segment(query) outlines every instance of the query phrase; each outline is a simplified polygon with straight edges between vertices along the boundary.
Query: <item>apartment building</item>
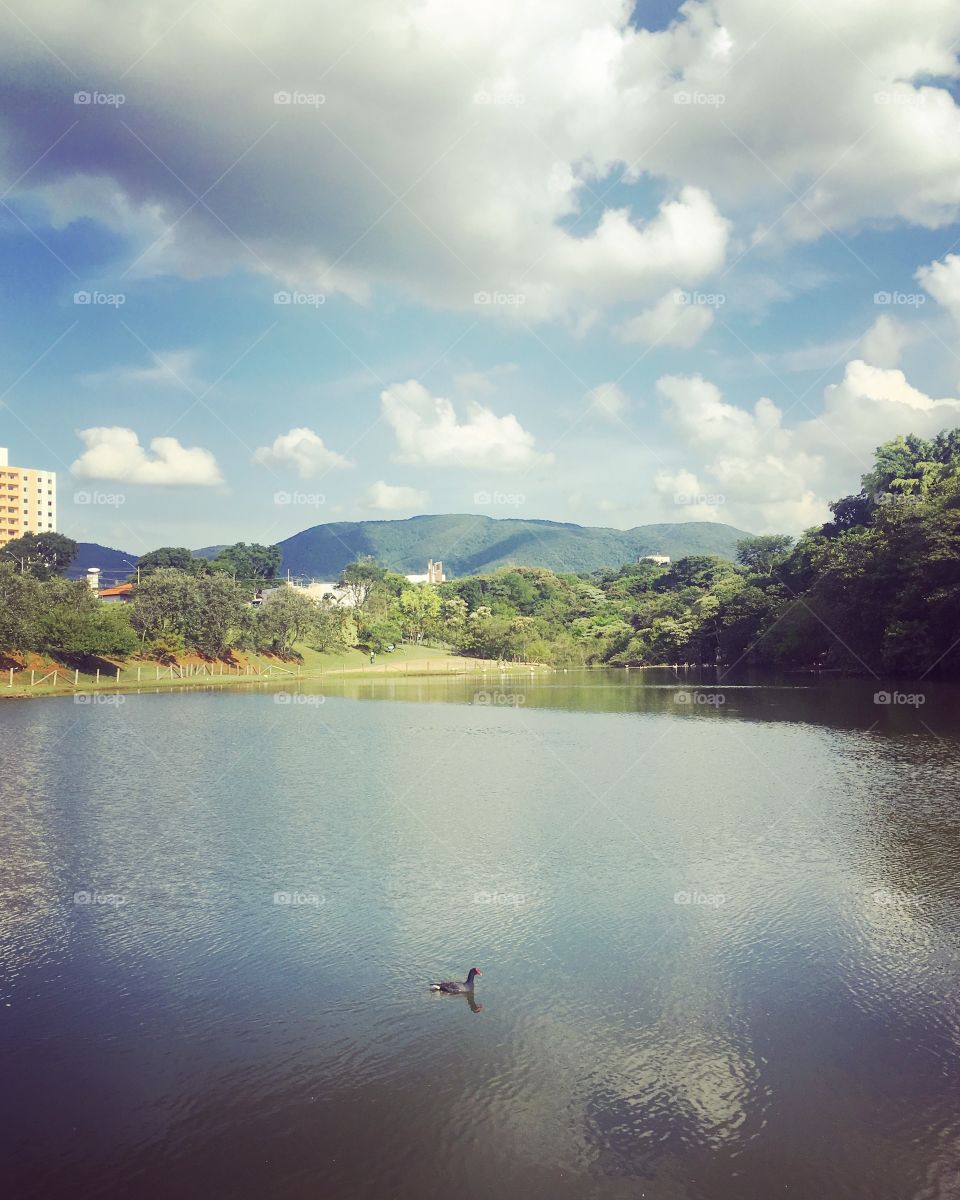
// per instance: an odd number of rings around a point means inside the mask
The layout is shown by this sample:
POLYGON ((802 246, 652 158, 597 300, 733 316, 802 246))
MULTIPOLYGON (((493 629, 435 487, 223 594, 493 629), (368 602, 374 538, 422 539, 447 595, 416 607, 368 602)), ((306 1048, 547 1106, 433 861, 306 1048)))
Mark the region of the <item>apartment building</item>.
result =
POLYGON ((56 531, 56 473, 32 468, 14 467, 9 464, 8 450, 0 446, 0 547, 13 540, 30 533, 45 533, 56 531))

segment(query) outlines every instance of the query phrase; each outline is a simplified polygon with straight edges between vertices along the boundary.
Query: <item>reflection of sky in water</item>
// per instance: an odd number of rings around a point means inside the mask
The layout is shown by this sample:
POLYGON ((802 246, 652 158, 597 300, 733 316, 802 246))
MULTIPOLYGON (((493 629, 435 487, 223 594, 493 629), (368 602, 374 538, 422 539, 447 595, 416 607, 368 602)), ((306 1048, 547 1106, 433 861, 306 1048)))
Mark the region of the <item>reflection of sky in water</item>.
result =
POLYGON ((466 1195, 627 1196, 645 1188, 660 1200, 731 1200, 778 1193, 788 1163, 795 1193, 882 1200, 937 1193, 957 1130, 953 1081, 957 1059, 955 743, 876 725, 874 706, 845 697, 819 703, 809 693, 732 701, 725 712, 694 716, 630 683, 593 676, 581 695, 551 687, 549 706, 466 706, 449 680, 433 687, 449 703, 274 705, 269 694, 141 698, 111 711, 53 702, 4 711, 24 775, 1 774, 6 881, 23 909, 0 912, 21 1095, 9 1127, 19 1137, 37 1090, 60 1080, 63 1113, 31 1133, 37 1162, 65 1144, 63 1188, 77 1171, 122 1170, 139 1161, 222 1166, 208 1190, 253 1197, 271 1189, 256 1169, 266 1150, 295 1173, 301 1195, 320 1179, 335 1194, 381 1195, 402 1177, 411 1195, 466 1178, 466 1195), (477 964, 479 1012, 425 990, 430 978, 460 978, 477 964), (126 894, 123 909, 76 908, 69 900, 82 887, 126 894), (315 908, 274 905, 276 891, 322 895, 315 908), (677 892, 724 897, 720 904, 675 903, 677 892), (80 1077, 101 1107, 85 1124, 80 1077), (90 1142, 69 1132, 79 1120, 90 1142))

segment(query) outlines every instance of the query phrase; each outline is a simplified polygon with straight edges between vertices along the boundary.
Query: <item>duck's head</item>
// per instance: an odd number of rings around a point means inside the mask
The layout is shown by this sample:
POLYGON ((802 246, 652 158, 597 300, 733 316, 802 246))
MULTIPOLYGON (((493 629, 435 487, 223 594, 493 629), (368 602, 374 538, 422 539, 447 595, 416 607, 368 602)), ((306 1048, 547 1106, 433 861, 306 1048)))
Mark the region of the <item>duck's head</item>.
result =
POLYGON ((469 972, 468 977, 468 982, 471 983, 474 981, 475 977, 482 975, 482 971, 476 967, 472 967, 469 972))

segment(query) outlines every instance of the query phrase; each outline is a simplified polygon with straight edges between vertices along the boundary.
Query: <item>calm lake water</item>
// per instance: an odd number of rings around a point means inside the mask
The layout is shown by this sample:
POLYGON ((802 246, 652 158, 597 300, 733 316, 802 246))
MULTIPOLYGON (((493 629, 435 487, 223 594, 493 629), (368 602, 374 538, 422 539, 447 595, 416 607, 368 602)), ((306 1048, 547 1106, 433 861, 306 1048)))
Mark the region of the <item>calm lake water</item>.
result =
POLYGON ((90 1197, 422 1197, 452 1187, 459 1197, 898 1200, 960 1196, 959 688, 899 684, 899 703, 874 703, 879 684, 797 678, 783 685, 709 687, 670 676, 597 672, 477 679, 342 681, 322 695, 254 689, 0 704, 2 1128, 9 1196, 80 1200, 90 1197), (431 979, 462 978, 473 964, 483 969, 474 1002, 429 993, 431 979))

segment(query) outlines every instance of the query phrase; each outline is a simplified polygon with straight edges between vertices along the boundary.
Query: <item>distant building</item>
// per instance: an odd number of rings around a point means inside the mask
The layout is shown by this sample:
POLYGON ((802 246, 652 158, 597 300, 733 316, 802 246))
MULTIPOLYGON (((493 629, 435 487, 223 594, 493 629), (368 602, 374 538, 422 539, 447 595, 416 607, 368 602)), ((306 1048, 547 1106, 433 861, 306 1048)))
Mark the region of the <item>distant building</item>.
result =
POLYGON ((134 584, 130 583, 126 583, 98 590, 99 599, 106 603, 125 603, 131 601, 134 584))
POLYGON ((56 474, 50 471, 9 466, 7 449, 0 446, 0 547, 15 539, 29 534, 50 533, 56 530, 57 517, 56 500, 56 474))
POLYGON ((671 563, 671 557, 666 555, 651 554, 649 555, 638 556, 637 563, 651 562, 659 566, 669 566, 671 563))
POLYGON ((416 584, 420 584, 425 583, 434 585, 446 582, 446 578, 443 568, 442 561, 435 561, 431 559, 428 561, 426 574, 410 574, 405 576, 408 582, 416 584))

